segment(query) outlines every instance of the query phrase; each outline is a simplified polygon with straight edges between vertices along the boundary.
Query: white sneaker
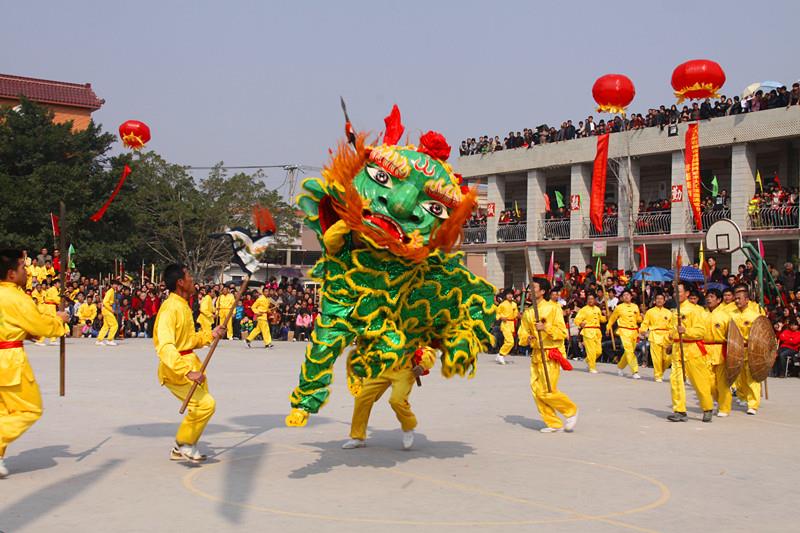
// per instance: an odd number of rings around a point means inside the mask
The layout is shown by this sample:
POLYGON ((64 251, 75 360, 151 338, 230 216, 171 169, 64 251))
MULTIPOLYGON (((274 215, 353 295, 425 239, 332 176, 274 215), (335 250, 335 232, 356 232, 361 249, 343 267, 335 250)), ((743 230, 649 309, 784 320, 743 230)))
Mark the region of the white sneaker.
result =
POLYGON ((598 371, 594 369, 591 369, 590 368, 589 373, 593 374, 597 374, 598 372, 598 371))
POLYGON ((638 373, 634 373, 632 376, 633 379, 637 380, 641 379, 641 377, 638 373))
POLYGON ((117 346, 117 343, 114 341, 108 341, 107 340, 106 345, 111 346, 117 346))
POLYGON ((742 407, 747 406, 747 402, 737 398, 736 401, 737 405, 742 407))
POLYGON ((205 455, 200 453, 197 449, 196 445, 180 445, 175 444, 171 450, 170 455, 170 460, 176 461, 184 459, 195 463, 205 461, 208 457, 205 455))
POLYGON ((101 346, 105 344, 105 341, 96 341, 95 343, 96 345, 100 345, 101 346))
POLYGON ((414 432, 412 429, 411 431, 403 432, 402 445, 404 450, 408 450, 412 448, 414 441, 414 432))
POLYGON ((506 364, 505 356, 497 355, 495 359, 497 363, 497 364, 504 365, 506 364))
POLYGON ((365 441, 361 439, 350 439, 342 445, 342 449, 349 449, 364 448, 366 445, 365 441))
POLYGON ((720 417, 728 417, 729 415, 729 413, 723 412, 717 412, 717 416, 720 417))
POLYGON ((624 377, 624 374, 622 370, 620 369, 618 369, 617 374, 620 377, 624 377))
POLYGON ((9 471, 5 464, 4 460, 1 456, 0 459, 0 479, 7 477, 9 473, 9 471))
POLYGON ((577 423, 578 417, 578 411, 576 411, 574 415, 570 417, 567 417, 565 421, 564 430, 568 432, 572 432, 574 429, 577 423))
POLYGON ((663 379, 662 378, 659 378, 655 379, 655 382, 660 383, 664 382, 663 381, 663 379))
POLYGON ((748 408, 746 412, 749 415, 755 415, 757 414, 757 410, 753 408, 748 408))
POLYGON ((563 428, 557 428, 546 427, 539 429, 540 433, 552 433, 561 432, 563 428))
POLYGON ((34 344, 38 346, 45 346, 45 343, 38 341, 37 340, 34 344))

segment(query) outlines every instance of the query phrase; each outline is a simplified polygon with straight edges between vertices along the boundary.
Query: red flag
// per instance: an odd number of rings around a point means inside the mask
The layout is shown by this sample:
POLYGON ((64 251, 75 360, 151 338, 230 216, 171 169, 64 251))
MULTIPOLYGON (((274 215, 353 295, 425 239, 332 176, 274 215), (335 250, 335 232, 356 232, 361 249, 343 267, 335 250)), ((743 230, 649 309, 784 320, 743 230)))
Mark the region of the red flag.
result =
POLYGON ((702 219, 700 201, 700 172, 699 147, 698 124, 694 123, 688 126, 685 138, 685 174, 687 194, 693 214, 696 228, 702 231, 702 219))
POLYGON ((125 166, 118 182, 114 190, 111 195, 102 207, 89 218, 94 222, 98 222, 104 215, 108 208, 115 198, 119 192, 126 179, 131 172, 130 166, 126 165, 125 166))
POLYGON ((648 267, 648 262, 646 244, 642 244, 641 246, 635 248, 635 253, 639 254, 640 256, 639 269, 640 271, 648 267))
POLYGON ((52 230, 54 237, 58 237, 60 234, 59 217, 55 215, 52 213, 50 213, 51 223, 52 230))
POLYGON ((550 202, 549 195, 545 194, 544 197, 545 208, 546 212, 550 212, 551 210, 551 206, 550 202))
POLYGON ((777 170, 774 175, 774 181, 779 190, 782 190, 782 186, 777 172, 777 170))
POLYGON ((547 274, 547 278, 551 283, 552 284, 553 283, 554 273, 554 252, 551 251, 551 256, 547 274))
POLYGON ((602 232, 603 228, 603 215, 605 203, 609 134, 607 133, 597 136, 597 149, 594 164, 592 179, 592 186, 590 198, 590 219, 596 231, 602 232))

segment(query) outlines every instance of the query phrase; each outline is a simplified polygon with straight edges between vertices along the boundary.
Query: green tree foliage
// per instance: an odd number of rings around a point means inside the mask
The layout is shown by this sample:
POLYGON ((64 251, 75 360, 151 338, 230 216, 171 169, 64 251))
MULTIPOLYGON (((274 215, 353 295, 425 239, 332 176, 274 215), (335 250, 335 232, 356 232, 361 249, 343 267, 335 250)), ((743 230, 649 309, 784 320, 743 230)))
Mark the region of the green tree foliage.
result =
POLYGON ((227 263, 231 255, 224 241, 210 239, 209 235, 234 226, 250 227, 251 206, 258 204, 271 210, 278 226, 280 238, 286 240, 297 236, 299 226, 292 210, 277 193, 266 188, 261 174, 238 173, 229 177, 219 165, 203 180, 196 180, 181 166, 169 163, 152 151, 135 156, 124 154, 110 159, 107 155, 116 137, 92 122, 85 131, 72 131, 72 123, 53 124, 53 114, 45 108, 23 99, 18 109, 0 109, 0 246, 11 246, 35 250, 43 246, 51 247, 53 240, 49 215, 57 212, 60 199, 66 202, 68 236, 78 252, 78 269, 87 275, 111 271, 115 258, 124 258, 129 269, 136 271, 141 262, 162 264, 168 261, 183 261, 197 276, 205 277, 214 269, 227 263), (133 170, 116 199, 100 222, 93 222, 88 219, 106 200, 115 186, 125 164, 129 164, 133 170))

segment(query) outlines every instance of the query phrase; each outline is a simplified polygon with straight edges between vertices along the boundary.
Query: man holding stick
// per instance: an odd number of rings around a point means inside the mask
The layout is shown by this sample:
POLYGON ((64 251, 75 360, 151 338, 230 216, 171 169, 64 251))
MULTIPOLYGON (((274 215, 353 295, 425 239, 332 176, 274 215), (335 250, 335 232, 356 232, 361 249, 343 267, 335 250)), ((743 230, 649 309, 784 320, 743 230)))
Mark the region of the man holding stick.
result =
POLYGON ((565 430, 569 432, 573 431, 577 422, 578 408, 566 394, 558 390, 559 369, 571 370, 572 368, 566 357, 564 342, 567 337, 567 332, 562 309, 557 303, 545 300, 545 296, 550 294, 550 282, 543 278, 533 278, 532 283, 534 304, 523 313, 518 334, 520 346, 531 346, 531 389, 538 409, 546 426, 539 431, 546 433, 559 432, 565 430), (566 419, 563 424, 557 413, 561 413, 566 419))
POLYGON ((602 352, 602 333, 601 324, 607 322, 607 317, 596 304, 596 296, 592 293, 588 293, 586 300, 586 305, 580 309, 574 319, 575 323, 581 328, 580 332, 583 338, 586 355, 586 360, 590 373, 597 374, 596 361, 602 352))
POLYGON ((168 388, 179 400, 184 402, 194 382, 198 385, 188 405, 188 411, 177 431, 175 444, 170 453, 170 460, 187 460, 195 463, 203 461, 207 458, 197 450, 197 443, 215 410, 215 401, 209 392, 204 374, 200 372, 201 362, 194 351, 211 343, 214 338, 225 336, 226 326, 222 324, 212 331, 205 329, 195 332, 192 312, 187 302, 195 290, 194 280, 186 268, 179 264, 171 264, 164 270, 164 280, 170 295, 161 306, 156 317, 153 338, 159 361, 158 374, 160 383, 168 388))
POLYGON ((41 313, 34 302, 25 294, 26 274, 24 255, 18 250, 0 250, 0 478, 6 477, 9 473, 4 461, 7 446, 31 427, 42 415, 42 403, 39 388, 23 347, 23 340, 43 337, 58 337, 64 335, 64 325, 69 319, 68 313, 56 311, 54 316, 41 313))

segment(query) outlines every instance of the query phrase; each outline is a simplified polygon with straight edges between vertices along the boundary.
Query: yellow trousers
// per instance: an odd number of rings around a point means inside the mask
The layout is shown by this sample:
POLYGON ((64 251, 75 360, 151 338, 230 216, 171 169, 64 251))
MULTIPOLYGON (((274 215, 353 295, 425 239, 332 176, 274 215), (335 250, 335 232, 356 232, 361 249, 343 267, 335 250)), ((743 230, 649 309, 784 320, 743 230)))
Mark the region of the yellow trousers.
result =
POLYGON ((558 390, 558 382, 560 371, 560 364, 548 359, 546 363, 552 392, 548 392, 544 371, 541 362, 531 362, 531 389, 538 410, 545 424, 552 428, 562 428, 563 423, 556 413, 560 413, 566 417, 572 417, 577 411, 577 407, 566 394, 558 390))
POLYGON ((617 330, 619 339, 622 341, 624 352, 619 361, 617 366, 621 370, 628 366, 630 366, 632 373, 638 373, 638 364, 635 353, 636 344, 638 339, 638 330, 620 329, 617 330))
POLYGON ((514 326, 515 322, 511 321, 503 320, 500 327, 503 335, 504 341, 499 351, 499 355, 504 356, 508 355, 513 348, 515 343, 514 340, 514 326))
POLYGON ((265 346, 271 345, 272 341, 269 323, 266 318, 264 319, 259 319, 251 333, 247 336, 247 341, 252 341, 256 339, 259 334, 261 333, 265 346))
POLYGON ((200 331, 212 331, 212 319, 207 317, 203 314, 199 314, 197 319, 197 323, 200 327, 200 331))
MULTIPOLYGON (((51 316, 56 316, 58 309, 58 305, 50 304, 44 304, 44 314, 51 316)), ((69 326, 65 323, 65 334, 69 334, 70 330, 69 331, 69 326)), ((53 337, 48 340, 54 343, 56 342, 57 338, 53 337)), ((40 342, 44 340, 44 337, 39 339, 40 342)))
POLYGON ((718 410, 722 413, 730 413, 732 402, 732 397, 731 388, 727 385, 726 367, 724 363, 711 366, 712 387, 711 389, 713 398, 718 404, 718 410))
MULTIPOLYGON (((230 308, 220 308, 218 313, 220 324, 228 315, 230 308)), ((233 336, 233 318, 227 322, 227 338, 232 340, 233 336)))
POLYGON ((103 320, 103 325, 97 337, 97 341, 101 341, 105 338, 110 341, 114 341, 118 330, 118 323, 114 314, 103 310, 102 314, 103 320))
MULTIPOLYGON (((695 344, 684 344, 684 356, 686 364, 686 374, 696 393, 703 411, 713 410, 713 399, 711 389, 711 372, 705 358, 695 344)), ((686 393, 679 345, 675 343, 672 349, 672 370, 670 380, 673 412, 686 413, 686 393)))
POLYGON ((596 361, 602 352, 601 337, 596 335, 592 336, 584 336, 583 340, 586 356, 586 361, 590 370, 596 370, 596 361))
MULTIPOLYGON (((198 442, 204 430, 215 411, 215 400, 208 390, 207 381, 197 387, 187 407, 186 414, 179 427, 175 439, 178 444, 194 445, 198 442)), ((163 383, 182 403, 188 394, 193 382, 187 380, 185 383, 177 384, 167 381, 163 383)))
POLYGON ((754 381, 750 372, 748 363, 746 360, 742 369, 736 380, 735 385, 738 398, 747 402, 748 409, 759 409, 761 396, 761 383, 754 381))
POLYGON ((394 411, 403 431, 412 431, 417 425, 417 419, 412 411, 408 400, 415 381, 413 372, 409 369, 387 371, 381 377, 364 380, 362 389, 356 398, 352 417, 350 437, 356 439, 365 440, 368 422, 372 407, 388 388, 392 387, 389 403, 394 411))
POLYGON ((7 446, 22 435, 26 431, 41 417, 42 411, 41 394, 32 369, 26 359, 23 368, 20 383, 12 386, 0 386, 0 458, 4 457, 7 446))
POLYGON ((654 371, 654 379, 663 379, 664 367, 664 362, 669 358, 666 354, 666 346, 657 344, 650 342, 650 353, 654 371))

